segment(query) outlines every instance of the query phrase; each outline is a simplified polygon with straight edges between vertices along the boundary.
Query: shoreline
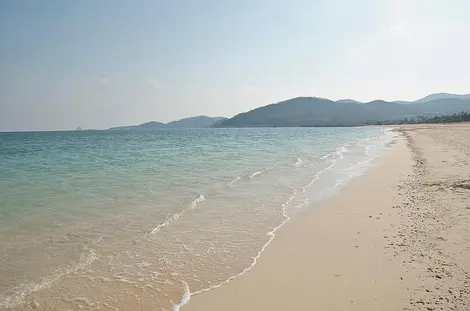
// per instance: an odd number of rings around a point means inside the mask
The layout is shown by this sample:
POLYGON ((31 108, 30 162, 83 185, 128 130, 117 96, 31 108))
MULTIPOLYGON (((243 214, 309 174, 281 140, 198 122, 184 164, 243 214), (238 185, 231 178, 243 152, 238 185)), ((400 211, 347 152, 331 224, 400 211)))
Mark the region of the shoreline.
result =
MULTIPOLYGON (((243 276, 249 272, 254 268, 265 251, 275 239, 278 232, 294 224, 290 221, 296 222, 292 217, 296 218, 300 215, 293 215, 289 216, 288 209, 290 208, 290 204, 295 198, 299 190, 295 190, 293 194, 282 205, 282 211, 283 219, 279 224, 266 234, 269 238, 267 242, 263 245, 256 255, 252 259, 252 263, 240 272, 232 275, 222 282, 207 288, 202 289, 192 292, 186 282, 182 282, 184 289, 184 291, 179 302, 173 304, 171 311, 180 311, 191 299, 191 298, 220 288, 243 276)), ((364 174, 370 166, 370 163, 382 155, 378 155, 378 156, 358 162, 356 168, 362 167, 367 164, 368 165, 365 169, 359 176, 355 175, 351 175, 346 179, 342 179, 332 187, 324 190, 319 194, 320 198, 325 193, 329 193, 323 198, 306 205, 315 205, 327 200, 331 197, 341 193, 344 183, 348 184, 364 174), (339 189, 335 189, 339 186, 339 189)), ((303 186, 300 190, 304 191, 316 183, 322 175, 326 173, 336 165, 337 160, 335 159, 326 167, 316 173, 311 181, 307 185, 303 186)), ((384 146, 384 148, 390 148, 390 146, 396 143, 397 136, 392 136, 384 146)), ((343 150, 344 146, 341 146, 333 153, 337 154, 339 150, 343 150)), ((384 153, 390 150, 384 149, 379 152, 384 153)))
MULTIPOLYGON (((374 160, 373 165, 361 176, 353 180, 339 193, 305 212, 301 218, 285 227, 258 260, 258 264, 247 273, 214 290, 186 297, 186 301, 173 310, 233 310, 284 310, 289 309, 322 310, 422 310, 439 310, 438 306, 445 306, 447 310, 460 310, 468 301, 468 273, 463 269, 459 275, 462 302, 452 302, 439 290, 421 289, 432 285, 436 277, 426 277, 426 271, 439 268, 417 260, 412 250, 420 246, 419 241, 410 242, 416 225, 415 218, 406 213, 412 197, 417 193, 415 183, 419 178, 417 148, 412 146, 411 132, 420 126, 397 128, 401 134, 394 147, 374 160), (420 298, 424 293, 435 293, 435 299, 420 298)), ((427 125, 424 130, 434 131, 442 126, 435 127, 427 125)), ((453 126, 448 128, 467 128, 461 125, 453 126)), ((423 199, 419 202, 425 205, 427 201, 423 199)), ((419 213, 429 213, 425 209, 419 213)))
MULTIPOLYGON (((252 267, 248 273, 243 273, 239 276, 226 283, 222 286, 203 293, 194 293, 189 297, 183 296, 182 302, 174 307, 173 310, 203 310, 217 310, 221 309, 228 310, 232 310, 228 305, 209 306, 218 302, 217 292, 221 292, 225 296, 225 291, 230 291, 233 286, 235 291, 239 292, 240 286, 245 288, 246 284, 234 287, 235 285, 252 281, 245 281, 258 271, 261 266, 266 266, 265 261, 276 261, 274 257, 278 257, 283 253, 282 248, 291 243, 292 234, 294 239, 298 239, 292 231, 305 226, 305 219, 316 218, 317 220, 329 217, 327 215, 318 217, 318 212, 325 209, 324 205, 330 204, 339 198, 342 198, 344 192, 361 180, 380 164, 376 163, 384 157, 388 157, 390 153, 394 152, 395 146, 392 149, 387 151, 383 154, 373 160, 371 165, 363 175, 354 178, 342 189, 338 192, 322 201, 311 204, 308 210, 304 211, 301 217, 287 224, 275 239, 264 252, 262 257, 258 259, 258 264, 252 267), (202 300, 202 306, 199 305, 202 300)), ((389 143, 400 144, 401 138, 398 137, 389 143)), ((257 306, 252 309, 266 308, 267 306, 257 306)), ((266 276, 263 271, 263 276, 254 276, 258 279, 266 276)), ((227 297, 220 297, 223 302, 227 297)), ((237 301, 244 300, 238 296, 237 301)), ((289 261, 289 258, 285 258, 284 261, 289 261)), ((266 270, 267 275, 271 273, 266 270)), ((244 305, 242 309, 248 308, 244 305)), ((275 267, 271 270, 278 270, 275 267)), ((239 310, 238 308, 234 308, 233 310, 239 310)), ((271 262, 269 264, 274 264, 271 262)))
MULTIPOLYGON (((285 228, 294 225, 296 219, 291 219, 293 215, 289 216, 288 209, 292 200, 295 198, 298 191, 294 191, 294 193, 287 201, 282 204, 282 210, 283 220, 279 224, 266 234, 269 238, 267 242, 263 245, 256 255, 252 259, 252 263, 241 271, 241 272, 234 274, 222 282, 210 287, 191 292, 189 285, 183 281, 182 283, 184 290, 180 300, 172 306, 171 311, 178 311, 185 307, 192 298, 219 289, 244 276, 248 273, 255 267, 267 248, 274 242, 277 232, 283 230, 289 230, 285 228)), ((333 187, 325 189, 319 194, 320 197, 325 194, 327 195, 307 205, 318 205, 341 193, 342 189, 355 180, 365 174, 374 162, 385 153, 389 152, 392 146, 400 139, 399 135, 392 135, 387 143, 383 147, 379 154, 374 157, 361 161, 356 164, 356 168, 366 169, 358 175, 353 174, 345 179, 340 179, 333 187)), ((317 172, 312 180, 306 185, 301 188, 304 191, 311 186, 325 173, 335 166, 337 159, 334 159, 328 166, 317 172)), ((339 150, 343 150, 344 146, 340 146, 334 153, 337 154, 339 150)), ((392 127, 386 131, 393 132, 392 127)), ((368 155, 367 149, 371 146, 366 147, 366 155, 368 155)), ((298 214, 293 218, 299 218, 298 214)), ((301 213, 308 213, 308 210, 301 213)))

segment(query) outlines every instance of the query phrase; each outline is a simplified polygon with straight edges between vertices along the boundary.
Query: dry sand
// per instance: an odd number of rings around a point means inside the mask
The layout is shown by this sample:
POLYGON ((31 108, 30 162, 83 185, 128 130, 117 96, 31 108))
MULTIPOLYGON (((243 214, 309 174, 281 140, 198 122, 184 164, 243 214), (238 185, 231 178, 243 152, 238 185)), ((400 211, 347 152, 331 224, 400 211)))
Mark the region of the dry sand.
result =
POLYGON ((420 126, 398 128, 403 136, 391 151, 375 161, 375 165, 367 173, 350 184, 338 195, 304 213, 301 218, 284 227, 259 260, 257 265, 246 274, 222 287, 192 298, 182 311, 241 310, 359 310, 470 310, 470 125, 420 126))

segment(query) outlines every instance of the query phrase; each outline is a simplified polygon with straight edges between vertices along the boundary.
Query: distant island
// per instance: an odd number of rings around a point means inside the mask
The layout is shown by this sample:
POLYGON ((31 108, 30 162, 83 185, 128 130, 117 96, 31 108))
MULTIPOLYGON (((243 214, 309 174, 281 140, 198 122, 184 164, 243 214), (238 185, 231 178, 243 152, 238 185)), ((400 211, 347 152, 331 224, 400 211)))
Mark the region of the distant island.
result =
POLYGON ((175 121, 170 122, 165 124, 164 127, 169 128, 205 128, 212 127, 217 124, 227 119, 228 118, 222 117, 216 117, 200 116, 196 116, 198 117, 194 117, 186 118, 175 121))
POLYGON ((167 128, 206 128, 241 127, 313 127, 356 126, 375 124, 386 124, 396 123, 406 120, 429 120, 437 116, 445 116, 463 112, 470 112, 470 94, 463 95, 446 93, 435 93, 412 102, 404 101, 396 101, 390 102, 379 100, 365 103, 352 99, 343 99, 335 101, 323 98, 311 97, 299 97, 261 107, 235 115, 231 118, 202 116, 192 117, 166 123, 153 121, 137 125, 113 127, 108 130, 149 130, 167 128))
POLYGON ((172 121, 166 124, 161 122, 153 121, 137 125, 126 126, 112 127, 107 130, 118 130, 122 131, 131 130, 149 130, 167 128, 209 128, 214 126, 222 122, 228 118, 220 117, 196 116, 198 117, 192 117, 181 119, 176 121, 172 121))

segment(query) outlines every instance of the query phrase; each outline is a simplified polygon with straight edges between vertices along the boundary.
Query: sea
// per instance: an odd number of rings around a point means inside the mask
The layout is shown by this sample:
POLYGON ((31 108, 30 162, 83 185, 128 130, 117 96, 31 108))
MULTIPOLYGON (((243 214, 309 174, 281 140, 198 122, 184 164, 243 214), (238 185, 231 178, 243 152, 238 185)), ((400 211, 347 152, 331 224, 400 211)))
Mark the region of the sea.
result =
POLYGON ((319 202, 335 194, 350 181, 363 173, 374 163, 374 159, 391 147, 396 135, 386 127, 352 127, 346 128, 248 128, 226 129, 166 129, 150 131, 79 131, 0 133, 0 310, 180 310, 192 297, 221 286, 249 272, 271 242, 301 215, 316 207, 319 202))

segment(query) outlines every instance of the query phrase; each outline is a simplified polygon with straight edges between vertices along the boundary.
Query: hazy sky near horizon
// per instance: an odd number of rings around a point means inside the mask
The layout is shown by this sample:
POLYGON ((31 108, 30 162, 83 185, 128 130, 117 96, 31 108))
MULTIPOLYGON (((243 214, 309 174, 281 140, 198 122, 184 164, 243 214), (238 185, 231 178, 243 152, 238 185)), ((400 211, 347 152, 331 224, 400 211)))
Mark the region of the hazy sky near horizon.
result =
POLYGON ((165 121, 196 115, 229 116, 261 106, 299 96, 315 96, 333 99, 350 98, 363 101, 378 99, 391 100, 413 100, 435 92, 470 93, 470 0, 292 0, 288 1, 270 0, 197 1, 187 0, 164 1, 72 0, 0 0, 0 130, 50 130, 80 127, 101 129, 117 125, 136 124, 152 120, 165 121))

